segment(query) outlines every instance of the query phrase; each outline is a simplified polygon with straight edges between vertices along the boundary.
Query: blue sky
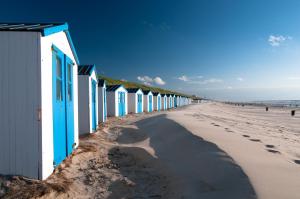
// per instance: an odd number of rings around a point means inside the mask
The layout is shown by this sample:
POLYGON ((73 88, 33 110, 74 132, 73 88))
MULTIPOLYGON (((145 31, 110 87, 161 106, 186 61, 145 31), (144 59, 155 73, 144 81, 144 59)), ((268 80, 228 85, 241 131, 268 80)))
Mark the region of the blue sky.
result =
POLYGON ((139 0, 81 1, 81 3, 63 3, 63 1, 28 1, 20 2, 12 0, 2 1, 0 17, 2 22, 69 22, 70 30, 82 64, 95 63, 100 73, 110 77, 149 84, 207 97, 226 100, 255 100, 288 99, 300 99, 300 1, 258 0, 202 0, 173 1, 163 0, 139 0))

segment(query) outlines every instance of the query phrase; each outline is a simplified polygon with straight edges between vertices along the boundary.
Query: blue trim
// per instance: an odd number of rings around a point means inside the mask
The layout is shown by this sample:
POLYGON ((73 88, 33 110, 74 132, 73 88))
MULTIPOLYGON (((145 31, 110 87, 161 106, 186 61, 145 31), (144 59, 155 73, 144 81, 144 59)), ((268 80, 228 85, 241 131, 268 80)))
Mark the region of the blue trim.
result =
POLYGON ((46 36, 56 33, 63 31, 67 31, 68 29, 68 25, 69 24, 65 23, 61 25, 60 25, 47 28, 44 28, 41 33, 43 35, 41 36, 46 36))
POLYGON ((72 52, 73 52, 75 60, 78 66, 79 64, 80 66, 80 62, 75 49, 74 45, 72 41, 71 36, 68 30, 64 30, 64 31, 66 34, 68 40, 70 44, 72 52))
POLYGON ((80 62, 75 48, 68 29, 69 28, 68 23, 64 23, 64 24, 51 27, 47 28, 44 28, 41 32, 42 36, 49 36, 49 35, 63 31, 64 31, 66 35, 72 50, 75 60, 78 66, 79 64, 80 66, 80 62))

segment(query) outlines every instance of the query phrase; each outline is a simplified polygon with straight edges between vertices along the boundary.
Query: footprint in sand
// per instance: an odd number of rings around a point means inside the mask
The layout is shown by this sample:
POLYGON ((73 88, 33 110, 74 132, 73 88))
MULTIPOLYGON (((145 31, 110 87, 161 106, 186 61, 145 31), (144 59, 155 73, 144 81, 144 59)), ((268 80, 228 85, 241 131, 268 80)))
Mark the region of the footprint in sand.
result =
POLYGON ((251 136, 247 135, 243 135, 243 137, 245 137, 249 138, 251 136))
POLYGON ((280 152, 276 150, 271 149, 267 149, 267 151, 275 154, 280 154, 280 152))
POLYGON ((250 139, 250 141, 257 142, 261 142, 261 140, 259 139, 250 139))
POLYGON ((293 161, 297 164, 300 164, 300 160, 295 160, 293 161))
POLYGON ((213 123, 211 123, 213 126, 220 127, 220 125, 213 123))
POLYGON ((225 131, 233 133, 235 132, 233 131, 228 128, 224 128, 225 130, 225 131))
POLYGON ((266 147, 269 148, 275 148, 275 146, 271 144, 267 144, 266 147))

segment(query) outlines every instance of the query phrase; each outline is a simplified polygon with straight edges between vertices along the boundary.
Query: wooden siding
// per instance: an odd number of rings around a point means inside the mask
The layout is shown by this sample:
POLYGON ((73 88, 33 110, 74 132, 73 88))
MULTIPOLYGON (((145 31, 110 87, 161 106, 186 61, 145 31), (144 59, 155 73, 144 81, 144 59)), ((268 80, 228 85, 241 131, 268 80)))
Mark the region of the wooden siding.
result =
POLYGON ((35 178, 39 178, 40 138, 40 123, 38 120, 38 111, 40 107, 41 94, 40 85, 40 33, 8 32, 0 32, 0 94, 0 171, 1 174, 15 174, 35 178))

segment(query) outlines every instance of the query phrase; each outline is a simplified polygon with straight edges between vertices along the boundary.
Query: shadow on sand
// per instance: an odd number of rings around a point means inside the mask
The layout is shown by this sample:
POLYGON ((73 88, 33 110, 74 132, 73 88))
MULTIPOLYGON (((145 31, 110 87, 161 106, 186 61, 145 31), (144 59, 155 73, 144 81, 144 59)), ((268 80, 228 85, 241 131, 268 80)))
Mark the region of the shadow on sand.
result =
POLYGON ((199 137, 194 135, 185 128, 169 118, 164 114, 133 123, 137 128, 121 128, 121 134, 116 141, 121 144, 132 144, 149 139, 150 146, 155 152, 155 157, 142 148, 134 147, 116 147, 111 150, 109 157, 112 162, 119 165, 122 175, 127 177, 123 182, 117 181, 110 186, 111 195, 110 199, 123 197, 126 198, 186 198, 191 199, 205 198, 214 199, 221 198, 240 199, 257 198, 254 190, 248 178, 239 166, 225 153, 214 144, 206 141, 199 137))

